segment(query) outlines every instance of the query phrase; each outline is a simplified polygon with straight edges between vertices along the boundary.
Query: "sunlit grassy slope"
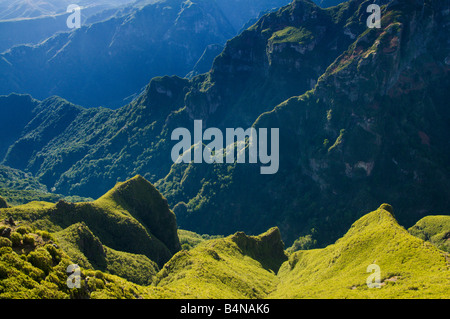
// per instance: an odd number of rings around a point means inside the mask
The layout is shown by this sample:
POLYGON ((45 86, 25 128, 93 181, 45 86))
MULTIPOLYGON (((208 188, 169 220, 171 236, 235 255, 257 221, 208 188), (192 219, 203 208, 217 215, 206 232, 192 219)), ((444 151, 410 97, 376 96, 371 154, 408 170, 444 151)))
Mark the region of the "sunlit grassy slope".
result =
POLYGON ((189 251, 184 250, 175 255, 165 266, 161 271, 155 284, 159 287, 176 292, 179 298, 263 298, 273 291, 278 281, 276 272, 281 264, 286 259, 278 228, 272 228, 267 232, 258 236, 250 236, 240 233, 224 238, 206 241, 189 251))
POLYGON ((450 253, 450 216, 442 215, 438 215, 436 216, 427 216, 418 221, 414 226, 408 229, 411 234, 424 240, 429 241, 434 244, 440 249, 450 253))
POLYGON ((414 236, 397 223, 391 206, 386 204, 357 220, 343 237, 333 244, 321 249, 301 250, 289 254, 285 249, 279 229, 275 227, 258 236, 249 236, 241 232, 225 237, 201 236, 188 231, 178 230, 184 249, 174 253, 166 263, 158 265, 159 252, 170 252, 169 246, 180 247, 177 231, 169 230, 175 221, 164 200, 148 182, 138 176, 129 181, 122 183, 95 202, 78 204, 34 202, 24 205, 0 209, 0 298, 222 298, 226 299, 299 298, 450 298, 449 290, 450 278, 448 253, 426 240, 450 231, 446 216, 431 216, 420 221, 410 231, 414 236), (75 263, 81 267, 81 288, 72 289, 67 288, 67 266, 75 263), (367 272, 367 267, 373 264, 380 266, 380 288, 368 288, 366 280, 372 274, 367 272), (159 231, 154 227, 163 225, 166 217, 170 220, 159 231), (161 236, 163 228, 171 235, 161 236), (424 234, 423 240, 419 237, 418 229, 424 234), (169 241, 174 235, 177 243, 169 241))
POLYGON ((442 298, 449 298, 450 275, 448 262, 444 253, 431 244, 409 234, 403 227, 399 226, 392 214, 392 208, 388 205, 382 205, 379 209, 366 215, 354 223, 346 235, 332 245, 325 248, 306 251, 299 251, 291 255, 288 262, 284 263, 279 272, 278 277, 280 281, 277 288, 270 296, 274 298, 442 298), (372 264, 379 265, 381 272, 381 288, 368 288, 366 281, 371 273, 366 272, 367 267, 372 264))

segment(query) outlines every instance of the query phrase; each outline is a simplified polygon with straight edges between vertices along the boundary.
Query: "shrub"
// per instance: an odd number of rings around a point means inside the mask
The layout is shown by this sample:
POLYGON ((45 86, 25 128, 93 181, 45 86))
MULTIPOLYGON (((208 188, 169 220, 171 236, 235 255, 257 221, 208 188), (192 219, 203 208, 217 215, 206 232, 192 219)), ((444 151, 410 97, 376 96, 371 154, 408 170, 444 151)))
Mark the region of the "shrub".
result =
POLYGON ((28 261, 34 266, 42 270, 47 274, 49 273, 52 268, 52 257, 46 249, 40 248, 28 254, 28 261))
POLYGON ((101 271, 97 270, 95 273, 95 277, 98 279, 102 279, 100 280, 104 279, 104 275, 101 271))
POLYGON ((35 242, 35 241, 34 237, 30 234, 24 234, 22 240, 24 245, 29 245, 34 246, 35 242))
POLYGON ((181 246, 182 250, 189 250, 193 248, 187 243, 183 243, 181 246))
POLYGON ((305 236, 301 237, 294 241, 293 245, 289 248, 286 250, 290 253, 292 253, 301 250, 308 250, 316 248, 317 244, 317 242, 310 234, 305 236))
POLYGON ((12 248, 8 246, 2 246, 4 247, 0 247, 0 255, 7 254, 12 252, 12 248))
POLYGON ((38 231, 37 234, 41 236, 44 240, 48 240, 52 239, 52 235, 49 232, 45 231, 38 231))
POLYGON ((5 279, 7 278, 9 273, 8 268, 8 266, 2 263, 0 263, 0 279, 5 279))
POLYGON ((10 238, 13 246, 20 246, 22 242, 22 235, 20 233, 14 232, 12 234, 11 232, 10 238))
POLYGON ((12 247, 12 242, 8 238, 0 237, 0 247, 12 247))
POLYGON ((32 232, 32 231, 31 227, 27 226, 21 226, 17 228, 16 231, 17 232, 23 235, 27 234, 31 232, 32 232))
POLYGON ((54 246, 49 244, 48 244, 44 246, 46 247, 45 248, 51 256, 54 264, 55 263, 56 264, 60 262, 62 258, 60 251, 54 246))

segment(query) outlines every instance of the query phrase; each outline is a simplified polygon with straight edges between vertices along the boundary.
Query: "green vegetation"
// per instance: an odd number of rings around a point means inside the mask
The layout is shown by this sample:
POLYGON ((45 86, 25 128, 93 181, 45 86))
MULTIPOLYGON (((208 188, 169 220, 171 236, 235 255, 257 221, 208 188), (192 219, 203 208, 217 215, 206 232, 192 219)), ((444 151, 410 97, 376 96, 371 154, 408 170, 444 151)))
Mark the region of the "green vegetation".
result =
POLYGON ((275 229, 260 236, 253 237, 238 233, 229 237, 205 241, 193 249, 188 251, 184 250, 176 254, 161 270, 157 277, 156 286, 168 290, 176 291, 179 298, 264 298, 273 289, 277 281, 276 271, 269 270, 262 265, 269 263, 278 263, 278 268, 282 261, 279 256, 284 255, 281 245, 270 245, 280 243, 279 234, 275 229), (253 250, 259 242, 261 246, 268 245, 273 249, 253 250))
MULTIPOLYGON (((0 227, 0 298, 101 298, 218 298, 225 299, 248 298, 254 299, 269 298, 448 298, 448 283, 450 279, 449 258, 448 254, 422 239, 413 236, 400 226, 392 215, 393 208, 385 203, 379 209, 364 216, 354 223, 345 236, 333 244, 321 249, 298 250, 288 249, 289 257, 285 251, 278 228, 273 228, 258 236, 249 236, 239 232, 227 237, 213 238, 179 229, 180 238, 190 247, 177 252, 159 271, 157 264, 145 256, 115 250, 103 245, 97 236, 82 222, 74 224, 49 236, 22 220, 14 220, 14 226, 5 221, 0 227), (80 288, 68 289, 66 282, 69 275, 66 270, 69 265, 75 263, 81 267, 80 288), (365 281, 370 274, 365 269, 372 264, 378 265, 381 270, 381 287, 369 289, 365 281)), ((432 216, 419 221, 423 228, 450 231, 448 225, 434 228, 439 222, 432 216)), ((312 241, 307 236, 300 240, 302 244, 312 241)))
POLYGON ((62 199, 71 202, 78 202, 93 201, 93 198, 83 198, 79 196, 66 196, 48 192, 47 187, 39 182, 32 174, 23 172, 23 171, 6 166, 0 164, 0 208, 4 208, 7 202, 13 205, 19 205, 28 203, 34 201, 39 201, 56 202, 62 199))
MULTIPOLYGON (((40 101, 17 95, 0 98, 11 109, 23 108, 23 120, 10 130, 0 127, 5 136, 0 142, 0 151, 5 164, 31 173, 17 174, 16 190, 2 189, 0 193, 13 208, 0 208, 0 219, 14 218, 21 230, 3 225, 0 245, 9 263, 1 269, 5 296, 23 297, 26 288, 50 290, 48 296, 104 298, 172 297, 255 298, 448 298, 448 226, 445 216, 417 220, 432 212, 448 213, 450 193, 448 109, 450 79, 442 67, 446 63, 448 28, 443 1, 401 1, 383 8, 382 28, 367 31, 365 1, 349 1, 337 7, 321 10, 308 1, 299 0, 268 14, 232 40, 216 58, 210 72, 187 79, 164 77, 154 78, 135 101, 119 109, 83 108, 56 97, 40 101), (192 118, 202 118, 209 127, 229 127, 280 128, 280 170, 274 176, 263 176, 254 165, 171 165, 171 132, 178 127, 192 127, 192 118), (37 193, 26 186, 37 181, 57 193, 93 196, 96 201, 75 203, 43 198, 54 194, 37 193), (83 282, 81 290, 65 289, 63 260, 82 264, 83 282), (365 284, 367 266, 374 263, 382 268, 382 288, 373 290, 365 284), (390 206, 384 205, 367 216, 382 200, 396 206, 395 220, 390 206), (209 237, 195 233, 217 235, 235 234, 224 238, 209 237), (157 187, 145 181, 137 172, 143 172, 157 187), (259 236, 246 236, 263 232, 274 225, 278 226, 259 236), (411 229, 407 233, 398 223, 411 229), (284 251, 283 241, 291 247, 284 251)), ((7 116, 0 115, 1 125, 11 121, 7 116)))
POLYGON ((6 208, 8 207, 8 203, 7 202, 4 198, 0 197, 0 208, 6 208))
POLYGON ((440 249, 449 253, 450 253, 450 216, 426 216, 417 222, 415 225, 408 229, 409 233, 417 237, 430 242, 440 249))
MULTIPOLYGON (((88 203, 68 203, 60 200, 57 204, 42 202, 34 202, 0 210, 0 217, 7 221, 12 221, 13 229, 1 242, 1 247, 12 247, 15 251, 32 250, 30 257, 33 265, 42 265, 48 274, 51 270, 45 252, 40 248, 43 242, 58 242, 58 245, 72 261, 87 269, 99 270, 141 285, 150 285, 159 269, 175 253, 180 249, 176 228, 175 216, 168 208, 166 200, 155 190, 153 186, 141 177, 137 176, 124 183, 120 183, 109 192, 96 201, 88 203)), ((5 225, 0 228, 0 234, 11 227, 5 225)))
POLYGON ((180 241, 181 247, 184 250, 189 250, 195 247, 201 243, 208 240, 215 239, 223 237, 219 235, 213 236, 205 234, 201 235, 200 235, 194 232, 180 229, 178 229, 178 236, 180 241))
POLYGON ((43 192, 43 193, 47 191, 47 187, 39 182, 35 177, 28 173, 2 165, 0 165, 0 188, 8 189, 21 190, 31 190, 43 192))
POLYGON ((291 247, 285 250, 289 253, 292 253, 301 250, 307 250, 311 249, 316 248, 317 244, 317 240, 313 239, 313 235, 309 234, 308 235, 300 237, 294 241, 294 242, 291 247))
POLYGON ((311 42, 314 38, 313 33, 303 28, 288 27, 284 29, 273 33, 269 41, 271 41, 275 44, 287 42, 292 43, 296 43, 305 44, 311 42))
POLYGON ((55 234, 57 240, 61 247, 68 255, 73 262, 84 268, 101 270, 111 274, 116 275, 132 282, 142 285, 147 285, 151 284, 154 276, 159 270, 158 265, 154 262, 144 255, 135 254, 118 251, 103 245, 84 223, 77 223, 55 234))
POLYGON ((328 149, 328 152, 332 151, 334 149, 339 146, 342 142, 344 137, 345 131, 345 129, 341 129, 340 132, 340 133, 333 145, 328 149))
POLYGON ((334 244, 322 249, 316 249, 296 252, 291 255, 288 262, 284 263, 278 274, 280 281, 276 290, 269 296, 275 298, 448 298, 448 283, 450 279, 450 272, 446 254, 430 244, 410 235, 403 227, 399 226, 391 213, 392 209, 387 206, 382 206, 377 210, 363 217, 353 224, 348 233, 334 244), (370 274, 365 271, 370 264, 377 264, 381 270, 381 289, 368 288, 366 280, 370 274))

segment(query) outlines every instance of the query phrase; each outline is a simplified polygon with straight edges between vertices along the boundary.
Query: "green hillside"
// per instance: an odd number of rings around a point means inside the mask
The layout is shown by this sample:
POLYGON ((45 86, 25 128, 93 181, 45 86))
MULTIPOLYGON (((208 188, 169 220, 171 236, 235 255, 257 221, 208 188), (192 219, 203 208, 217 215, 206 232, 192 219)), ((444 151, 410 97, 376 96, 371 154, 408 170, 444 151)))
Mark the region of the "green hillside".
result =
MULTIPOLYGON (((129 205, 129 211, 122 211, 120 220, 99 219, 95 224, 92 216, 84 222, 75 222, 63 229, 50 215, 57 214, 54 203, 33 203, 25 205, 0 210, 0 298, 41 298, 45 299, 68 298, 171 298, 219 298, 223 299, 306 298, 448 298, 448 284, 450 280, 450 260, 448 254, 429 243, 408 233, 394 218, 391 206, 386 204, 356 221, 344 236, 335 243, 324 248, 287 253, 278 228, 274 227, 259 236, 249 236, 241 232, 222 238, 211 238, 180 230, 185 241, 195 244, 174 254, 159 268, 154 256, 132 253, 128 250, 116 250, 102 243, 107 237, 99 231, 99 227, 109 229, 113 227, 112 223, 123 224, 137 206, 129 205), (69 275, 66 271, 67 267, 75 263, 81 267, 80 288, 70 289, 66 283, 69 275), (381 270, 380 288, 368 288, 366 280, 370 274, 366 270, 370 264, 377 264, 381 270)), ((111 190, 103 199, 103 211, 92 211, 93 215, 113 214, 124 207, 116 203, 113 210, 111 199, 126 192, 127 187, 136 187, 135 191, 143 193, 152 186, 137 177, 111 190)), ((166 209, 162 206, 155 206, 150 215, 167 215, 166 209)), ((144 246, 149 240, 142 237, 125 246, 144 246)), ((147 227, 137 221, 133 233, 147 227)), ((450 231, 448 224, 438 230, 450 231)), ((66 209, 65 214, 68 221, 71 212, 66 209)), ((170 226, 161 227, 171 234, 170 226)), ((149 241, 158 248, 160 243, 149 241)))
POLYGON ((283 251, 283 247, 278 229, 274 228, 262 235, 253 237, 240 233, 224 238, 206 241, 189 251, 184 250, 176 254, 161 270, 155 282, 156 286, 163 289, 176 292, 178 298, 221 298, 230 299, 253 298, 263 298, 274 289, 277 280, 276 273, 280 265, 286 258, 283 251))
POLYGON ((78 223, 72 225, 65 229, 54 234, 54 236, 61 247, 68 255, 73 262, 86 269, 92 269, 101 270, 110 274, 118 276, 135 283, 143 285, 148 285, 152 283, 154 277, 159 270, 158 264, 150 260, 147 256, 118 251, 103 245, 100 240, 96 237, 84 223, 78 223))
POLYGON ((429 241, 440 249, 450 253, 450 216, 445 216, 427 216, 418 221, 415 225, 407 230, 413 235, 424 240, 429 241))
MULTIPOLYGON (((207 234, 226 238, 214 238, 220 246, 241 231, 254 236, 276 226, 293 256, 315 256, 320 268, 329 258, 330 245, 343 236, 355 221, 385 201, 396 207, 396 220, 416 237, 403 236, 408 240, 426 239, 441 250, 447 250, 448 238, 445 219, 425 220, 410 228, 425 216, 450 212, 450 135, 448 34, 450 27, 447 2, 435 0, 413 1, 378 1, 382 10, 381 29, 367 29, 367 7, 373 0, 351 0, 337 6, 322 8, 307 0, 296 0, 279 9, 263 15, 257 22, 227 42, 208 72, 188 79, 172 76, 154 77, 136 100, 118 109, 84 108, 56 96, 39 101, 25 95, 12 94, 0 98, 0 157, 3 164, 33 177, 27 183, 38 183, 57 193, 99 198, 90 202, 72 203, 67 199, 54 203, 33 202, 0 211, 2 216, 23 220, 37 229, 60 235, 70 257, 96 270, 117 274, 139 283, 151 282, 128 269, 117 269, 112 260, 125 260, 142 265, 174 294, 172 283, 178 276, 157 277, 153 262, 161 271, 169 261, 189 283, 189 274, 182 265, 189 262, 191 254, 200 261, 201 249, 211 244, 211 237, 194 234, 207 234), (260 175, 259 166, 249 164, 173 164, 170 152, 175 143, 170 134, 179 127, 192 129, 194 119, 201 119, 205 127, 232 128, 280 128, 280 166, 276 175, 260 175), (75 238, 77 228, 82 236, 108 253, 97 261, 75 238), (185 248, 178 263, 171 259, 181 248, 185 248)), ((278 290, 257 288, 257 297, 268 293, 304 296, 303 291, 284 285, 285 292, 277 282, 278 290)), ((249 268, 264 264, 256 252, 236 251, 233 245, 225 249, 229 256, 246 256, 256 261, 249 268)), ((291 277, 305 275, 295 269, 286 272, 286 263, 275 280, 289 282, 291 277)), ((19 203, 20 193, 0 193, 10 205, 19 203)), ((357 295, 362 276, 357 273, 352 293, 357 295)), ((219 265, 209 258, 207 276, 219 265)), ((339 273, 317 272, 319 280, 339 273)), ((404 281, 416 287, 416 283, 403 273, 404 281)), ((420 294, 421 286, 407 293, 415 296, 420 294)), ((336 286, 336 295, 345 295, 346 291, 336 286)), ((231 290, 227 294, 254 295, 231 290)), ((416 276, 424 276, 419 264, 416 276)), ((133 67, 144 68, 133 60, 133 67)), ((89 86, 103 96, 105 92, 89 86)), ((395 290, 385 294, 396 297, 395 290)))
MULTIPOLYGON (((33 202, 23 205, 16 206, 0 212, 2 218, 11 218, 22 221, 31 227, 38 227, 41 231, 56 232, 64 232, 58 234, 64 238, 69 234, 72 238, 75 233, 70 229, 74 224, 83 223, 84 232, 93 233, 102 243, 113 249, 146 256, 161 266, 175 253, 180 249, 180 245, 177 233, 175 215, 170 210, 165 199, 154 189, 152 185, 139 176, 124 183, 119 184, 109 192, 94 202, 76 203, 69 203, 61 200, 57 204, 42 202, 33 202), (134 193, 129 191, 140 189, 134 193)), ((71 244, 81 245, 73 237, 71 244)))
POLYGON ((289 261, 284 263, 278 274, 280 281, 276 291, 269 297, 278 298, 428 298, 449 298, 448 285, 450 281, 449 262, 449 256, 432 245, 412 236, 402 227, 397 222, 392 214, 392 207, 383 204, 379 209, 364 216, 353 224, 347 233, 334 244, 322 249, 318 249, 296 252, 289 257, 289 261), (368 288, 366 281, 370 274, 366 270, 371 263, 379 266, 381 271, 381 288, 368 288))
MULTIPOLYGON (((340 43, 351 42, 317 79, 316 85, 303 94, 286 99, 271 110, 263 113, 251 124, 255 128, 280 128, 280 167, 276 175, 262 176, 255 165, 175 165, 166 177, 156 184, 173 206, 181 227, 201 233, 229 234, 235 231, 237 222, 242 231, 258 233, 274 225, 279 227, 287 244, 291 245, 297 238, 310 235, 322 247, 340 238, 355 220, 385 201, 396 207, 396 217, 403 226, 410 227, 421 218, 437 211, 448 214, 450 202, 449 141, 446 137, 449 128, 448 91, 450 80, 448 74, 446 39, 449 24, 445 3, 437 1, 412 2, 398 1, 382 6, 382 29, 366 29, 364 10, 369 1, 350 1, 335 7, 320 10, 305 1, 295 1, 289 6, 267 15, 248 30, 229 42, 221 56, 216 59, 213 70, 190 105, 191 94, 186 100, 188 111, 212 125, 222 123, 222 119, 239 114, 238 122, 229 119, 228 123, 242 124, 243 119, 250 118, 252 102, 246 103, 246 92, 260 92, 248 85, 236 104, 230 102, 221 109, 216 102, 230 97, 220 90, 221 82, 226 79, 244 86, 237 78, 239 66, 247 62, 237 54, 244 48, 256 50, 257 45, 247 46, 247 41, 266 41, 265 49, 270 43, 281 47, 273 52, 276 59, 267 65, 274 70, 280 68, 283 54, 294 59, 295 53, 288 53, 294 43, 308 43, 297 47, 303 53, 301 61, 319 67, 314 58, 321 54, 333 55, 331 49, 317 48, 331 33, 321 35, 314 26, 326 24, 327 18, 336 23, 335 28, 349 36, 340 43), (305 12, 314 18, 296 21, 305 12), (290 25, 285 22, 285 17, 292 17, 290 25), (308 52, 309 45, 316 47, 308 52), (228 68, 236 71, 228 74, 228 68)), ((246 78, 261 66, 253 59, 241 73, 246 78)), ((302 81, 287 82, 283 89, 294 83, 299 92, 302 81)), ((262 92, 248 100, 256 101, 263 96, 262 92)), ((308 74, 304 67, 298 74, 308 74)), ((234 84, 228 84, 224 92, 234 84)), ((293 61, 286 64, 292 68, 293 61)))

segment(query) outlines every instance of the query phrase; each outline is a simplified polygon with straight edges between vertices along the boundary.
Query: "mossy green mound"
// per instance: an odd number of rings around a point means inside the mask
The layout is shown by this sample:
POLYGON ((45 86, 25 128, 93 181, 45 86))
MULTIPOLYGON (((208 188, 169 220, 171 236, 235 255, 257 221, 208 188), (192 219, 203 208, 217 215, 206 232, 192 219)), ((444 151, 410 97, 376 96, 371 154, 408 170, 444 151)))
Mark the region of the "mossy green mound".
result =
POLYGON ((415 225, 408 229, 411 234, 424 240, 429 241, 435 245, 442 250, 450 253, 450 216, 440 215, 442 216, 427 216, 418 221, 415 225))
MULTIPOLYGON (((448 254, 430 243, 412 235, 396 222, 391 205, 384 204, 379 209, 364 216, 354 223, 345 235, 335 243, 322 249, 300 250, 287 255, 278 228, 273 228, 258 236, 249 236, 239 232, 227 237, 211 239, 186 231, 180 231, 192 246, 175 254, 159 271, 157 265, 146 256, 117 251, 104 245, 85 223, 77 223, 55 233, 39 230, 32 224, 22 221, 5 220, 0 227, 0 298, 208 298, 221 299, 312 298, 449 298, 448 285, 450 278, 448 254), (75 262, 81 266, 80 288, 71 289, 67 287, 67 267, 75 262), (372 264, 379 268, 379 288, 369 288, 368 281, 373 274, 367 270, 372 264)), ((435 232, 439 232, 443 223, 433 216, 420 221, 420 225, 430 224, 435 232)), ((42 210, 46 204, 40 204, 42 210)))
POLYGON ((283 243, 281 242, 278 229, 274 228, 259 236, 248 236, 240 232, 228 237, 205 241, 189 251, 184 250, 176 254, 164 267, 157 276, 156 286, 163 289, 176 292, 178 298, 223 298, 227 299, 254 298, 264 298, 275 288, 278 281, 276 270, 286 258, 283 251, 283 243), (276 269, 269 269, 268 264, 276 269))
POLYGON ((62 248, 69 256, 73 262, 84 268, 100 270, 123 278, 129 281, 142 285, 150 285, 159 269, 157 264, 144 255, 128 253, 115 250, 104 245, 101 242, 90 230, 84 223, 77 223, 59 232, 55 233, 55 237, 62 248))
MULTIPOLYGON (((47 238, 51 238, 58 241, 72 261, 87 269, 99 270, 122 277, 130 281, 144 285, 149 285, 158 271, 180 248, 177 232, 175 215, 170 210, 164 197, 148 182, 139 175, 123 183, 120 183, 109 192, 94 202, 74 203, 60 201, 56 204, 44 202, 34 202, 0 210, 0 218, 7 220, 11 218, 19 223, 40 231, 47 238)), ((30 241, 30 238, 21 238, 22 234, 16 232, 14 236, 2 239, 2 245, 9 246, 22 240, 30 241)))
POLYGON ((393 216, 386 208, 392 209, 384 205, 377 210, 366 215, 354 223, 345 236, 340 239, 334 244, 322 249, 295 252, 290 256, 289 261, 283 264, 278 275, 280 281, 276 290, 270 297, 277 298, 449 298, 448 285, 450 278, 449 266, 444 252, 439 250, 431 244, 409 234, 404 228, 399 225, 393 216), (367 267, 373 264, 380 266, 380 288, 369 288, 367 284, 367 278, 372 274, 367 272, 367 267))

